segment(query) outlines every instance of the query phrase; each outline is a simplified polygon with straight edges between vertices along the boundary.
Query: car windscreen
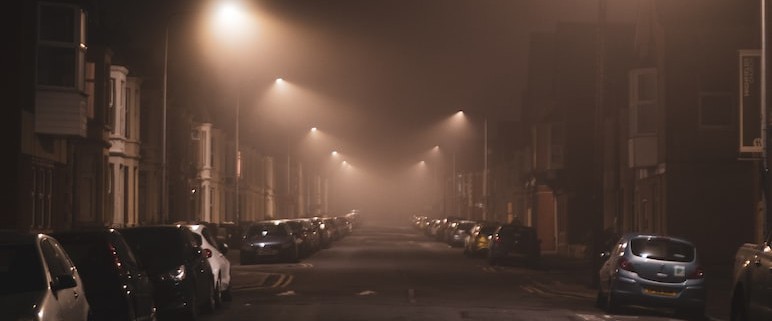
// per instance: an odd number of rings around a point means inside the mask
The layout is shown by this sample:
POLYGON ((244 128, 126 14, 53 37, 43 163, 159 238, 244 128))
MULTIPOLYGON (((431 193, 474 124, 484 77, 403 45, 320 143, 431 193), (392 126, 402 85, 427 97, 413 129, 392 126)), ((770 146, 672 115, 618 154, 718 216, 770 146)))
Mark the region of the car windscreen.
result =
POLYGON ((169 229, 160 230, 152 229, 129 229, 121 231, 121 233, 129 244, 132 250, 147 267, 151 269, 162 269, 167 267, 181 264, 185 250, 184 245, 177 231, 169 229))
POLYGON ((0 285, 0 295, 7 295, 26 292, 44 290, 46 287, 46 281, 42 267, 42 263, 38 255, 34 244, 15 244, 13 245, 0 245, 0 285))
POLYGON ((631 251, 634 255, 646 258, 669 261, 682 262, 690 262, 694 260, 695 251, 693 246, 687 243, 667 238, 645 238, 635 238, 631 240, 631 251))
POLYGON ((496 225, 483 225, 480 230, 480 234, 490 235, 491 234, 495 232, 495 230, 499 227, 496 225))
POLYGON ((475 223, 471 222, 467 223, 459 223, 458 228, 457 226, 458 230, 462 230, 468 232, 471 228, 475 226, 475 223))
POLYGON ((257 238, 273 236, 285 236, 287 235, 286 231, 283 226, 278 225, 274 224, 262 224, 258 225, 254 225, 249 228, 245 236, 248 238, 258 237, 257 238))

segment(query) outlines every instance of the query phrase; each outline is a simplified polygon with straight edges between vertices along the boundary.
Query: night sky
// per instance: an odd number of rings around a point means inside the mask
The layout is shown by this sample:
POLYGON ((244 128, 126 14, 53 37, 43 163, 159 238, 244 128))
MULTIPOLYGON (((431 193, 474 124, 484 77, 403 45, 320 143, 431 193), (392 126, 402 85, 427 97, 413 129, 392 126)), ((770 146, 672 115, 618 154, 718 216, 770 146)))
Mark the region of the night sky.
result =
MULTIPOLYGON (((244 139, 253 141, 270 154, 289 144, 305 150, 337 149, 347 155, 351 162, 371 177, 393 177, 421 160, 433 145, 479 145, 482 119, 487 116, 492 134, 498 121, 517 121, 527 69, 529 35, 533 32, 554 30, 556 22, 594 22, 597 14, 597 1, 585 0, 263 0, 246 2, 255 25, 235 44, 212 43, 228 39, 211 35, 176 21, 170 29, 170 88, 192 83, 220 90, 190 90, 189 94, 216 93, 200 99, 220 106, 216 116, 227 122, 226 114, 231 116, 236 78, 242 83, 241 117, 244 139), (449 117, 460 109, 468 113, 471 127, 464 132, 445 126, 449 117), (314 125, 324 134, 324 147, 307 148, 308 141, 303 141, 304 132, 314 125), (273 81, 277 76, 287 80, 281 92, 273 81), (182 64, 193 71, 179 71, 182 64)), ((134 28, 137 36, 124 36, 132 41, 139 54, 157 62, 163 49, 153 45, 162 43, 163 24, 170 13, 203 8, 202 14, 217 2, 175 1, 109 1, 113 16, 125 17, 123 23, 134 28)), ((636 0, 608 1, 610 22, 630 22, 635 19, 636 0)), ((482 150, 480 146, 454 146, 473 161, 482 150)))

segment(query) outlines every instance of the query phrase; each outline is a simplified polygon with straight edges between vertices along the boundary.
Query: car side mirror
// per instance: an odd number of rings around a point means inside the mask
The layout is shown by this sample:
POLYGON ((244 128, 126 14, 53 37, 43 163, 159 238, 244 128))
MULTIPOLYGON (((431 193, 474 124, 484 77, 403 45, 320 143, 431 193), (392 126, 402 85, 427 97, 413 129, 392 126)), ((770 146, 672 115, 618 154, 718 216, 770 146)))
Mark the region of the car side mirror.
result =
POLYGON ((55 277, 51 284, 51 288, 54 292, 65 289, 73 288, 77 286, 77 283, 73 275, 60 275, 55 277))

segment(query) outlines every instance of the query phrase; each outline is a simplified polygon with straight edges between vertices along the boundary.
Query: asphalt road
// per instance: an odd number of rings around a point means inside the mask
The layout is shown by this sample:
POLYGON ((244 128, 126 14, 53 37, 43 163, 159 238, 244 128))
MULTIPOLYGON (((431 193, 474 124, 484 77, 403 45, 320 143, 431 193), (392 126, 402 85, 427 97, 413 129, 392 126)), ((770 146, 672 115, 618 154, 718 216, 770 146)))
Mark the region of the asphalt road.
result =
MULTIPOLYGON (((424 235, 406 225, 401 227, 364 226, 346 238, 336 242, 330 249, 322 250, 296 264, 277 263, 238 266, 238 250, 232 250, 228 255, 233 263, 233 299, 213 314, 201 318, 206 321, 270 320, 274 321, 325 320, 335 321, 376 320, 459 320, 464 321, 487 320, 580 320, 584 321, 617 320, 680 320, 667 311, 628 309, 617 315, 609 315, 595 307, 595 290, 587 287, 588 272, 582 262, 561 260, 546 255, 540 268, 530 268, 520 265, 490 267, 481 259, 464 257, 460 248, 451 248, 424 235)), ((722 320, 710 315, 706 320, 722 320)))

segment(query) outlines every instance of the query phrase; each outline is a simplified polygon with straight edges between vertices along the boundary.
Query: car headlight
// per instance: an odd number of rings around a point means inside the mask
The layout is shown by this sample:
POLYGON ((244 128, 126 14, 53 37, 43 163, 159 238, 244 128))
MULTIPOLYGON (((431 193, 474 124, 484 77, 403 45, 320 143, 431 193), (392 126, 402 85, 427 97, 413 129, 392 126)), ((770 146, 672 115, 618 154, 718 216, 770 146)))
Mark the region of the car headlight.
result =
POLYGON ((186 278, 186 270, 185 265, 180 265, 180 266, 162 275, 161 274, 161 279, 164 280, 171 280, 176 282, 180 282, 186 278))

